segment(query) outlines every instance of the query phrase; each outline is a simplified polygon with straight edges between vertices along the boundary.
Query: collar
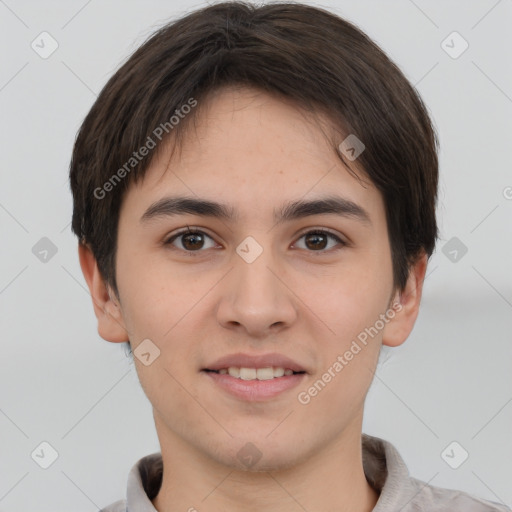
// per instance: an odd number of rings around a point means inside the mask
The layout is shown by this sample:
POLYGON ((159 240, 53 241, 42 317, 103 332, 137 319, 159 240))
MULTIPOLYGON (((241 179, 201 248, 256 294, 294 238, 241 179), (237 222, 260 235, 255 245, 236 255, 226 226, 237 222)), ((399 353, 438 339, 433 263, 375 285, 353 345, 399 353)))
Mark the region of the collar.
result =
MULTIPOLYGON (((399 509, 412 500, 418 491, 412 483, 408 470, 402 458, 392 444, 382 439, 362 433, 362 449, 363 467, 366 478, 369 483, 380 495, 373 512, 386 512, 399 509)), ((156 452, 140 459, 133 467, 128 475, 126 507, 127 511, 150 512, 157 512, 151 501, 157 494, 161 486, 163 467, 161 452, 156 452)))

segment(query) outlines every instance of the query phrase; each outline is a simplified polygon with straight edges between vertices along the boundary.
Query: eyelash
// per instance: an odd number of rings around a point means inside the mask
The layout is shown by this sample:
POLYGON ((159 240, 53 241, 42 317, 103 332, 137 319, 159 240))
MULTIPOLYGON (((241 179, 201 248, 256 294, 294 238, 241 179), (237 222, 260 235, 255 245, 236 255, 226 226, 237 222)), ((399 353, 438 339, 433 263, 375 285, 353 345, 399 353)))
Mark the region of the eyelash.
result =
MULTIPOLYGON (((335 240, 341 247, 333 250, 338 250, 343 247, 348 246, 348 243, 341 239, 333 233, 324 229, 319 228, 304 232, 299 236, 298 240, 308 235, 323 235, 335 240)), ((181 236, 192 234, 197 234, 204 235, 213 240, 213 237, 212 237, 203 231, 187 227, 187 229, 182 230, 164 241, 164 245, 172 246, 172 242, 181 236)), ((185 249, 181 249, 176 247, 172 248, 184 252, 193 257, 198 256, 198 254, 205 251, 201 249, 194 251, 189 251, 185 249)), ((331 251, 334 249, 324 249, 316 251, 310 250, 306 252, 323 254, 331 251)))

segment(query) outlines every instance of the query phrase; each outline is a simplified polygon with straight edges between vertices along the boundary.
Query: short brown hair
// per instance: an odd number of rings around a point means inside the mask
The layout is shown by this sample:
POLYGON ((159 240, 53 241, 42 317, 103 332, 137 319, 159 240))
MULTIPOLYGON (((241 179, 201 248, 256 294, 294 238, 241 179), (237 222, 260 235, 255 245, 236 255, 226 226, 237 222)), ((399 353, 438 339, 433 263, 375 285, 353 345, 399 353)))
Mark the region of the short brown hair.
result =
MULTIPOLYGON (((383 51, 353 24, 321 8, 290 2, 281 2, 258 6, 241 1, 219 3, 196 10, 158 30, 125 62, 104 87, 80 128, 74 146, 70 168, 70 181, 74 202, 72 229, 82 242, 88 244, 95 255, 101 274, 117 294, 115 271, 116 242, 121 201, 129 184, 142 178, 159 148, 140 159, 134 159, 134 153, 155 138, 155 129, 160 126, 164 141, 175 135, 176 146, 199 109, 193 109, 176 124, 169 122, 192 100, 201 103, 212 91, 228 85, 248 86, 285 98, 312 112, 324 112, 343 134, 355 134, 364 144, 365 148, 356 161, 383 196, 392 256, 395 289, 404 290, 411 264, 423 253, 432 254, 438 234, 435 214, 438 178, 437 138, 426 108, 415 89, 383 51)), ((341 160, 350 167, 341 153, 341 160)))

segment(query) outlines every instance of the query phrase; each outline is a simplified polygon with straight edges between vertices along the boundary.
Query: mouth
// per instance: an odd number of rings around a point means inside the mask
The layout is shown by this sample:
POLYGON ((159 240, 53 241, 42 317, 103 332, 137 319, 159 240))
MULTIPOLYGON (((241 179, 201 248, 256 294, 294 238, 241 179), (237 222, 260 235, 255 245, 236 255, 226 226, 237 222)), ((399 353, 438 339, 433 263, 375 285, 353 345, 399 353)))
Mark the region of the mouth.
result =
POLYGON ((284 369, 280 367, 251 368, 245 367, 230 367, 217 370, 204 370, 200 373, 207 377, 210 384, 213 385, 214 389, 244 402, 264 402, 273 399, 298 386, 302 380, 306 377, 306 371, 301 371, 295 372, 290 369, 284 369))
POLYGON ((234 378, 249 381, 257 380, 262 381, 270 380, 288 376, 307 373, 304 371, 294 371, 290 368, 278 367, 271 367, 255 368, 231 366, 227 368, 221 368, 217 370, 207 369, 203 371, 215 373, 221 375, 228 375, 234 378))
POLYGON ((297 386, 306 376, 308 371, 295 361, 279 354, 271 354, 255 356, 244 354, 234 354, 220 359, 201 370, 201 374, 205 375, 214 386, 214 389, 219 390, 244 401, 253 401, 260 402, 269 400, 297 386))

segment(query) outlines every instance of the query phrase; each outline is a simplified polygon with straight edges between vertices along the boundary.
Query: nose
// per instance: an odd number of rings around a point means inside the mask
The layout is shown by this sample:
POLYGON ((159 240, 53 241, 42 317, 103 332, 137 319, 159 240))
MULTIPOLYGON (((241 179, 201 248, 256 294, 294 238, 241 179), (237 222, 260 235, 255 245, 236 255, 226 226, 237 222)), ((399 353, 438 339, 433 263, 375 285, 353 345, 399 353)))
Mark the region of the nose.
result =
POLYGON ((265 338, 291 326, 297 318, 296 298, 293 292, 293 283, 287 281, 287 277, 281 268, 276 264, 270 250, 264 250, 256 260, 249 263, 236 254, 234 258, 234 267, 222 282, 221 300, 217 312, 218 322, 225 328, 238 330, 253 338, 265 338))

